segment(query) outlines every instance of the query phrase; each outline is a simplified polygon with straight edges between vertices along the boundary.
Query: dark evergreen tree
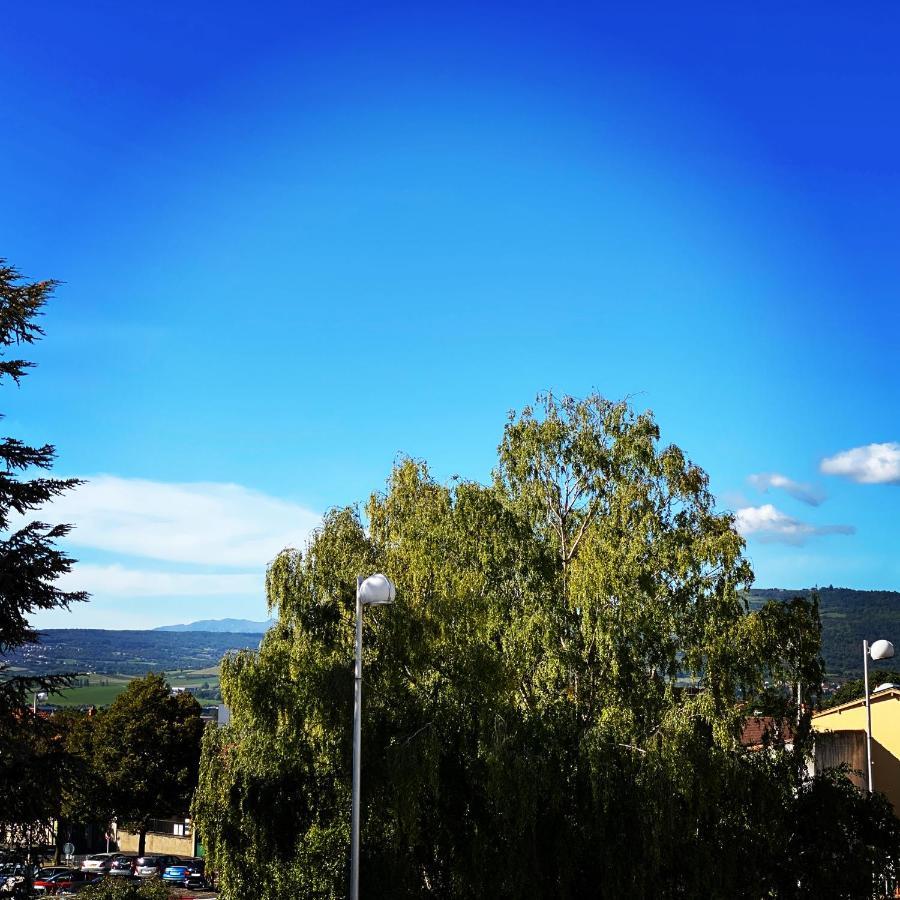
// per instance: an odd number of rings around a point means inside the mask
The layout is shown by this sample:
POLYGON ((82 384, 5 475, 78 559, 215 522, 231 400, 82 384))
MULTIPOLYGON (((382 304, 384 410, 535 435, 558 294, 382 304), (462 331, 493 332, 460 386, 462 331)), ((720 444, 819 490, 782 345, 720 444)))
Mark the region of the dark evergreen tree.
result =
MULTIPOLYGON (((52 783, 62 770, 57 761, 58 749, 50 728, 30 712, 32 693, 57 688, 67 682, 66 676, 18 677, 9 672, 8 653, 38 640, 38 634, 28 620, 35 612, 68 606, 87 597, 84 592, 66 592, 58 586, 57 579, 71 570, 74 560, 56 545, 69 531, 69 525, 43 523, 35 514, 45 503, 80 483, 75 479, 61 479, 42 474, 52 469, 56 450, 50 443, 36 448, 13 437, 0 438, 0 794, 3 798, 0 829, 12 842, 31 843, 52 814, 55 793, 52 783)), ((0 383, 18 385, 33 363, 18 357, 18 349, 39 339, 44 333, 37 321, 57 284, 53 281, 28 282, 12 267, 0 258, 0 383)))

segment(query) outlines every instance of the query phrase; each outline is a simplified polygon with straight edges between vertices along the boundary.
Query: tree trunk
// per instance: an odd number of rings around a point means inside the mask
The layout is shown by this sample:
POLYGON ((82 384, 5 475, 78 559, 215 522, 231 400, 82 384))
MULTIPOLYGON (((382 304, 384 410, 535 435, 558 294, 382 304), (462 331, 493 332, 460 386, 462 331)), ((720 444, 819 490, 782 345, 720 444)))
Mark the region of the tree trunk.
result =
POLYGON ((139 832, 139 838, 137 855, 141 857, 145 855, 146 828, 141 828, 139 832))
POLYGON ((58 867, 62 854, 63 839, 62 841, 63 828, 61 820, 57 818, 55 825, 55 835, 54 850, 53 865, 58 867))

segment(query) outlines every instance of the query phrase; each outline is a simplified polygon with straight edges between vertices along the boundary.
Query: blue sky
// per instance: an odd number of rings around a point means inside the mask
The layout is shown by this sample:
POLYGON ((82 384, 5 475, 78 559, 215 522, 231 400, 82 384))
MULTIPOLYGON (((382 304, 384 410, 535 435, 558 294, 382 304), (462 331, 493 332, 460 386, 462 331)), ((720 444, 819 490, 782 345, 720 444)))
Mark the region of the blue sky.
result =
POLYGON ((93 591, 91 604, 36 620, 43 626, 139 627, 208 617, 265 615, 261 572, 280 545, 301 542, 323 509, 359 499, 382 486, 398 451, 426 458, 438 477, 488 478, 506 413, 545 389, 583 395, 594 389, 656 412, 663 433, 706 469, 722 507, 737 512, 760 585, 900 588, 900 376, 896 359, 900 330, 900 75, 895 62, 900 16, 895 3, 872 3, 863 16, 842 4, 798 3, 729 10, 721 4, 290 4, 45 2, 8 9, 0 39, 0 166, 5 177, 0 216, 0 253, 29 275, 62 279, 34 370, 20 390, 2 389, 7 433, 58 445, 60 471, 90 478, 92 484, 59 508, 78 524, 71 548, 82 562, 72 581, 93 591))

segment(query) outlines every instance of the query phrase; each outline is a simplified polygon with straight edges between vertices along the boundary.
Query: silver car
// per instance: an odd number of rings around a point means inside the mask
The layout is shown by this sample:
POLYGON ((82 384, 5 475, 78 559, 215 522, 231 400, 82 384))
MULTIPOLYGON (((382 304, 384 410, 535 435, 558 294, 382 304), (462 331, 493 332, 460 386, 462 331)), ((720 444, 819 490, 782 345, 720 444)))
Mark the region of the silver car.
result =
POLYGON ((107 853, 99 853, 91 855, 85 858, 81 865, 81 870, 87 872, 91 872, 95 874, 104 874, 108 873, 114 859, 122 855, 120 852, 111 852, 107 853))

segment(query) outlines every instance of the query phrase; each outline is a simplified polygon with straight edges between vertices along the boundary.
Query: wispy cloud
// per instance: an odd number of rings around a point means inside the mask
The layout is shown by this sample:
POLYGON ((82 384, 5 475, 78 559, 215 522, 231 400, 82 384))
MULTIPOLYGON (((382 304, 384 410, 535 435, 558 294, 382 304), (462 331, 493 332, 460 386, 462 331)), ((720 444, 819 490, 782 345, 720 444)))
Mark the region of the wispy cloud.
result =
POLYGON ((239 485, 222 483, 169 483, 104 475, 89 478, 87 483, 40 510, 42 520, 74 523, 75 527, 68 540, 73 546, 164 561, 233 568, 262 567, 286 546, 303 547, 311 530, 320 522, 320 515, 302 506, 239 485))
POLYGON ((900 484, 900 442, 875 443, 843 451, 821 460, 820 469, 824 474, 844 476, 858 483, 873 484, 900 484))
POLYGON ((128 568, 118 564, 100 565, 78 563, 72 571, 58 580, 61 587, 66 590, 87 590, 94 598, 111 597, 191 597, 234 596, 257 597, 262 596, 264 585, 262 573, 198 573, 170 572, 128 568))
POLYGON ((748 476, 748 481, 756 488, 764 493, 772 489, 781 489, 797 500, 812 506, 819 506, 826 498, 825 492, 817 486, 795 481, 779 473, 759 473, 748 476))
POLYGON ((99 623, 108 628, 110 620, 135 627, 226 615, 258 618, 264 610, 264 567, 286 546, 303 547, 322 517, 306 507, 231 483, 172 483, 103 475, 90 477, 86 484, 41 508, 38 514, 42 521, 72 523, 75 527, 66 541, 83 560, 59 581, 64 590, 88 590, 95 602, 35 617, 40 627, 71 627, 73 615, 80 626, 99 623), (135 559, 155 561, 142 564, 135 559))
POLYGON ((735 524, 738 531, 745 537, 753 537, 763 542, 773 543, 777 542, 795 545, 803 545, 810 537, 838 534, 846 535, 855 533, 855 528, 850 525, 823 525, 819 526, 804 522, 787 515, 771 504, 766 504, 759 506, 749 506, 737 510, 735 516, 735 524))

